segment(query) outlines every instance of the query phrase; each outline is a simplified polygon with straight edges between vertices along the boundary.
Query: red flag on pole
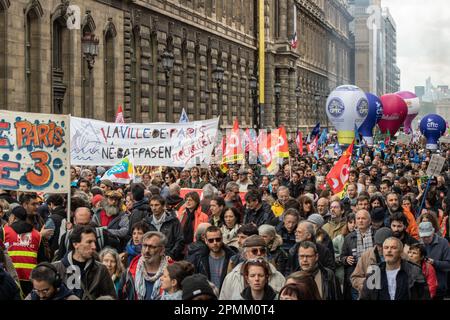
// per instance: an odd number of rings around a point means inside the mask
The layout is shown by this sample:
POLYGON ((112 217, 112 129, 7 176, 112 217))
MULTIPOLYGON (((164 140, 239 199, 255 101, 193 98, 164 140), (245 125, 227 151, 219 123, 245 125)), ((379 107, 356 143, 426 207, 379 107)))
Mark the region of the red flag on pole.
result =
POLYGON ((244 159, 244 153, 243 155, 242 145, 240 137, 239 126, 237 117, 234 122, 233 128, 228 138, 227 136, 227 141, 226 148, 224 153, 222 162, 225 163, 240 161, 244 159))
POLYGON ((115 120, 115 123, 125 123, 123 114, 122 105, 119 105, 118 108, 115 120))
POLYGON ((330 186, 333 193, 337 194, 343 191, 348 180, 349 176, 349 172, 351 163, 351 158, 354 144, 354 140, 348 148, 343 154, 327 175, 326 177, 326 181, 330 186))

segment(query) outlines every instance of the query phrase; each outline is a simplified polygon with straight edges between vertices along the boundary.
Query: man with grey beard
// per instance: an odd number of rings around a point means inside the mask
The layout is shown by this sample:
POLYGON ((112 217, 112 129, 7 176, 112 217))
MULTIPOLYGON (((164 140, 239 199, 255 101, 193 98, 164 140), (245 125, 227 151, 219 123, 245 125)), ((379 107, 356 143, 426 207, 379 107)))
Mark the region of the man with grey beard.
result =
POLYGON ((122 196, 120 192, 112 190, 113 191, 109 191, 105 194, 106 198, 102 201, 100 206, 95 212, 93 216, 92 221, 96 223, 97 226, 102 227, 106 229, 113 235, 117 237, 120 241, 123 248, 128 240, 128 228, 129 222, 128 217, 125 212, 121 212, 121 204, 122 196))

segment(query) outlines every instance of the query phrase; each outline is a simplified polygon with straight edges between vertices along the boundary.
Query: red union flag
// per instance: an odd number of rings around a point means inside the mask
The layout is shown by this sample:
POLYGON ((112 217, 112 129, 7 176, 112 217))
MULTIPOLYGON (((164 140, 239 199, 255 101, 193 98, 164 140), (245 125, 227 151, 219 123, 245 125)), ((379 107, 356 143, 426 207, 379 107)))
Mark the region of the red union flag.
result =
POLYGON ((228 163, 243 160, 244 156, 242 148, 242 143, 241 143, 239 127, 238 121, 236 118, 231 133, 227 138, 227 142, 224 154, 223 155, 223 159, 222 163, 228 163))
POLYGON ((115 120, 115 123, 125 123, 124 120, 123 112, 122 107, 122 105, 119 105, 118 108, 115 120))
POLYGON ((352 143, 344 153, 338 161, 326 176, 326 181, 330 186, 333 193, 336 194, 342 192, 348 180, 349 176, 349 172, 350 168, 352 151, 353 151, 354 141, 352 143))

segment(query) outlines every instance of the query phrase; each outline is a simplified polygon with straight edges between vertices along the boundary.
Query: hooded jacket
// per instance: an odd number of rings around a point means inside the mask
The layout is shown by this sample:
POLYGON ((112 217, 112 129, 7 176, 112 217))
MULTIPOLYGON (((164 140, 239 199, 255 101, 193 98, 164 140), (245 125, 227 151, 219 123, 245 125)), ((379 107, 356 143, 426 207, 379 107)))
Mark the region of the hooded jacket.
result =
POLYGON ((87 261, 84 270, 80 270, 80 278, 77 279, 75 270, 79 267, 74 265, 72 257, 74 251, 70 251, 62 260, 52 263, 58 271, 64 284, 69 287, 75 283, 75 287, 72 289, 75 295, 82 300, 94 300, 101 296, 109 295, 115 298, 117 297, 115 287, 107 269, 103 264, 93 259, 87 261))
MULTIPOLYGON (((244 277, 241 271, 243 264, 244 263, 240 263, 226 276, 221 289, 219 300, 242 300, 241 293, 245 287, 244 277)), ((269 263, 270 271, 269 282, 268 284, 278 293, 285 283, 285 279, 283 275, 279 272, 276 269, 273 265, 269 263)))
POLYGON ((268 261, 274 265, 279 272, 287 277, 289 268, 288 269, 289 256, 288 252, 282 248, 283 241, 280 235, 277 234, 275 238, 272 243, 268 247, 269 250, 268 255, 268 261))
MULTIPOLYGON (((396 279, 396 285, 395 300, 428 300, 430 297, 427 283, 423 275, 420 267, 414 264, 402 259, 400 267, 396 279)), ((361 300, 391 300, 390 296, 386 271, 386 262, 383 262, 378 265, 381 277, 381 284, 379 288, 369 288, 367 284, 367 277, 364 283, 361 295, 361 300)))
POLYGON ((67 216, 66 211, 64 207, 59 206, 52 210, 52 211, 49 217, 53 222, 55 227, 53 236, 49 239, 49 247, 52 253, 53 253, 58 249, 59 245, 59 241, 60 237, 61 227, 63 220, 67 218, 67 216))
MULTIPOLYGON (((66 285, 65 284, 61 284, 61 285, 57 290, 56 295, 55 295, 50 299, 48 300, 80 300, 80 298, 75 295, 74 294, 72 290, 68 289, 66 285)), ((33 291, 24 299, 27 300, 40 300, 39 296, 35 293, 33 291)))
MULTIPOLYGON (((119 212, 110 222, 107 227, 108 231, 113 235, 117 237, 121 240, 123 247, 125 246, 128 239, 129 220, 127 215, 123 212, 119 212)), ((100 217, 101 213, 104 209, 102 208, 98 208, 93 215, 92 220, 96 225, 101 226, 101 219, 100 217)))
MULTIPOLYGON (((180 222, 177 218, 174 213, 166 211, 166 215, 164 220, 161 226, 159 231, 165 235, 167 239, 166 250, 166 254, 175 260, 179 260, 183 258, 184 240, 180 222)), ((144 221, 149 225, 150 231, 158 231, 156 227, 153 223, 153 215, 149 215, 144 221)))
POLYGON ((276 221, 275 216, 270 206, 267 202, 263 201, 262 200, 262 204, 260 208, 256 210, 246 208, 244 218, 243 224, 252 223, 253 223, 258 227, 264 224, 271 224, 275 219, 276 221))

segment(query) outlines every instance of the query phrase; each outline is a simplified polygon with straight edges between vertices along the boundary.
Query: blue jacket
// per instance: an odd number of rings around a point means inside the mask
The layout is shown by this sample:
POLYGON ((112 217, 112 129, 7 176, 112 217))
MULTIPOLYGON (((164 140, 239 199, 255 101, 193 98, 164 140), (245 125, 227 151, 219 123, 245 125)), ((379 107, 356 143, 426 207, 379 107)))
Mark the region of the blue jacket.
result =
POLYGON ((447 274, 450 270, 450 250, 449 245, 447 240, 435 234, 431 244, 425 246, 427 254, 427 257, 433 259, 434 261, 433 265, 435 269, 438 282, 437 296, 444 296, 447 289, 447 274))

